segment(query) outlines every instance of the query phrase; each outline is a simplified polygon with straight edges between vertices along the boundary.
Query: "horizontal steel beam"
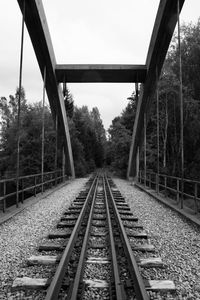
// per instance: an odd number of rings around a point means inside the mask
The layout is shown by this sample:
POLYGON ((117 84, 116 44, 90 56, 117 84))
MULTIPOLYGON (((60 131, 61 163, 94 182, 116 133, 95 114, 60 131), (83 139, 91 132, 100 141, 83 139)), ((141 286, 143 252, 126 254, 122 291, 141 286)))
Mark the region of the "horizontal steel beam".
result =
MULTIPOLYGON (((132 141, 130 149, 129 160, 127 175, 128 178, 136 176, 136 159, 138 147, 141 147, 143 140, 144 114, 146 111, 147 121, 148 121, 149 112, 155 91, 157 82, 160 75, 169 45, 177 22, 178 17, 177 10, 178 12, 177 6, 178 0, 160 0, 160 2, 154 26, 150 43, 146 61, 147 71, 146 79, 145 83, 141 85, 140 93, 134 125, 133 130, 132 141)), ((185 0, 179 0, 180 6, 180 12, 185 0)))
POLYGON ((65 64, 55 66, 57 81, 60 82, 79 82, 81 83, 86 82, 90 83, 99 82, 120 82, 118 83, 129 82, 131 83, 136 82, 141 82, 139 83, 145 82, 147 69, 145 65, 120 65, 98 64, 85 64, 81 65, 65 64))

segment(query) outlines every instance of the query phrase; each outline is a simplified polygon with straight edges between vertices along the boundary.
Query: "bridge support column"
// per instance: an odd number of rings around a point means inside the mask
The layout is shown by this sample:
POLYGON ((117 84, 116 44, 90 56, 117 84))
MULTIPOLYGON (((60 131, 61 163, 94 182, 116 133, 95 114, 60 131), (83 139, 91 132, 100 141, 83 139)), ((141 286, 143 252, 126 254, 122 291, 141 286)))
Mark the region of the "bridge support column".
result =
POLYGON ((56 66, 57 65, 53 47, 47 22, 42 2, 41 0, 26 1, 22 0, 17 0, 25 21, 27 29, 29 33, 43 79, 44 79, 44 67, 46 67, 46 91, 54 121, 57 113, 59 117, 59 135, 64 137, 64 142, 66 157, 69 162, 69 170, 72 177, 75 177, 74 165, 69 131, 68 124, 62 91, 55 74, 56 66), (24 5, 25 1, 27 3, 24 10, 24 5))
POLYGON ((157 14, 152 35, 148 52, 146 60, 147 72, 146 78, 144 84, 141 84, 140 92, 136 115, 133 130, 132 141, 130 149, 129 157, 129 161, 127 173, 127 178, 134 177, 136 173, 136 154, 138 146, 141 146, 143 141, 142 134, 144 127, 143 117, 145 112, 147 113, 147 122, 148 120, 149 112, 153 96, 156 90, 157 79, 159 78, 160 74, 165 58, 177 21, 183 5, 185 0, 176 0, 178 1, 170 0, 161 0, 160 3, 157 14))

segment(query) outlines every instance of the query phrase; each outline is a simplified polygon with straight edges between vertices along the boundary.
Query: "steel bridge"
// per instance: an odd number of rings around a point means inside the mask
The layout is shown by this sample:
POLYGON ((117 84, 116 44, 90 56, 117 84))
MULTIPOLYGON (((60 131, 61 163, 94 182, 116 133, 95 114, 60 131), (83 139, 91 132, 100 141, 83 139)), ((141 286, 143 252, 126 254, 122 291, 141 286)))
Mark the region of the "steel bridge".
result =
POLYGON ((137 157, 143 143, 143 136, 144 122, 148 122, 149 114, 149 109, 154 95, 161 71, 169 45, 184 2, 184 0, 160 0, 147 55, 145 65, 103 65, 96 64, 92 65, 88 64, 82 65, 57 64, 45 14, 41 0, 31 0, 27 1, 21 0, 17 0, 20 8, 30 36, 40 69, 44 81, 45 78, 45 86, 54 120, 58 119, 58 129, 59 135, 63 136, 66 156, 72 177, 75 177, 74 166, 68 124, 64 105, 64 101, 60 83, 66 82, 119 82, 140 83, 140 91, 132 137, 127 174, 127 178, 135 177, 138 169, 138 161, 137 157))

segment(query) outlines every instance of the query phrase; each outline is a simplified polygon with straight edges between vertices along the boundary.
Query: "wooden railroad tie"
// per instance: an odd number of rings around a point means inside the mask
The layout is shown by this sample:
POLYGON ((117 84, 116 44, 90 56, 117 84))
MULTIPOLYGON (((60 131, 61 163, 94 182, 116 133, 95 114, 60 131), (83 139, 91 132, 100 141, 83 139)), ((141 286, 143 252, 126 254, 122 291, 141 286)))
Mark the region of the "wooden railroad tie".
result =
POLYGON ((154 257, 150 258, 140 259, 140 258, 136 260, 139 266, 146 268, 156 267, 161 268, 165 268, 166 266, 167 265, 163 263, 161 258, 159 257, 154 257))
POLYGON ((54 232, 49 234, 48 237, 50 239, 65 238, 69 238, 71 236, 71 232, 61 232, 57 231, 59 232, 54 232))
MULTIPOLYGON (((13 283, 12 288, 13 291, 21 289, 25 290, 32 289, 36 290, 37 289, 45 289, 49 286, 51 281, 49 279, 43 278, 37 278, 24 277, 20 278, 16 278, 13 283)), ((174 282, 170 280, 145 280, 144 283, 145 283, 145 287, 147 291, 172 291, 170 292, 176 291, 176 288, 174 282)), ((90 287, 103 288, 107 288, 109 287, 109 283, 107 281, 94 279, 95 280, 84 280, 85 283, 90 287)), ((132 287, 132 283, 127 280, 126 283, 126 288, 132 287)))
POLYGON ((133 251, 149 252, 155 252, 155 247, 153 245, 149 244, 133 245, 131 243, 131 247, 133 251))
POLYGON ((133 213, 131 211, 127 211, 118 209, 119 214, 122 215, 123 218, 123 215, 129 216, 133 216, 133 213))
POLYGON ((69 217, 61 217, 60 221, 62 222, 63 221, 76 221, 77 220, 77 216, 75 217, 71 216, 67 216, 69 217))
POLYGON ((45 289, 50 285, 50 280, 45 278, 37 278, 23 277, 21 278, 16 278, 13 283, 12 287, 12 291, 23 289, 22 290, 34 289, 32 290, 45 289))
POLYGON ((49 243, 44 244, 39 246, 38 249, 38 251, 62 251, 65 249, 66 245, 61 245, 63 244, 49 242, 49 243))
POLYGON ((75 221, 74 223, 74 221, 70 223, 66 222, 62 221, 64 222, 61 222, 57 224, 57 228, 67 228, 74 227, 76 223, 75 221))
POLYGON ((36 256, 34 255, 27 259, 27 263, 29 266, 36 265, 53 265, 57 264, 60 260, 61 257, 57 255, 50 255, 52 256, 44 255, 40 255, 36 256))

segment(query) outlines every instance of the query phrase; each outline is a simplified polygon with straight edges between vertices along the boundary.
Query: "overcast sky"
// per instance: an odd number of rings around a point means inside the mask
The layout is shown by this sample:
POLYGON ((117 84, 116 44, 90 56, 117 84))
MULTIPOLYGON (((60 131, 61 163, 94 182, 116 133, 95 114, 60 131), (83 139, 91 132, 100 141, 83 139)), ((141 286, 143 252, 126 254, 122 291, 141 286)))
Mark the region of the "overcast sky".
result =
MULTIPOLYGON (((80 64, 84 63, 127 64, 145 64, 146 57, 153 26, 157 10, 159 4, 159 0, 103 0, 99 1, 93 0, 43 0, 44 7, 56 57, 57 63, 65 63, 80 64)), ((19 66, 21 23, 21 13, 18 5, 17 0, 1 0, 0 7, 0 96, 8 97, 10 94, 14 94, 19 80, 19 66)), ((113 118, 121 113, 127 103, 127 97, 129 97, 134 89, 134 84, 105 84, 101 83, 95 84, 86 84, 82 83, 68 85, 74 97, 75 103, 79 106, 88 105, 89 109, 95 106, 98 107, 106 129, 109 127, 113 118)), ((23 83, 26 93, 26 97, 29 102, 40 101, 42 97, 42 82, 40 73, 32 46, 27 31, 25 31, 24 53, 23 76, 23 83)), ((200 14, 200 0, 186 0, 181 15, 181 21, 190 22, 196 22, 200 14)))

